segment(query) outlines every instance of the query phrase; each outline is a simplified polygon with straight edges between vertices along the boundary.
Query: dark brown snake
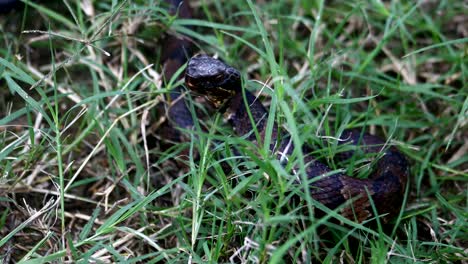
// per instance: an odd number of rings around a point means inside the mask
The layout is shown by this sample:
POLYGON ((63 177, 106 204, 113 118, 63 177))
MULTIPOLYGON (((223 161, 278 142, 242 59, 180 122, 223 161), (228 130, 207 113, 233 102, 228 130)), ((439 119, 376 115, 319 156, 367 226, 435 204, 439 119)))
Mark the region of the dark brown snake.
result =
MULTIPOLYGON (((402 204, 409 172, 409 163, 403 154, 394 146, 387 147, 384 141, 378 137, 355 130, 346 130, 341 134, 339 144, 349 144, 355 146, 365 153, 381 153, 382 155, 375 164, 375 168, 368 179, 360 179, 351 177, 339 172, 334 172, 326 165, 318 161, 312 156, 305 156, 304 161, 307 176, 312 182, 309 189, 312 198, 329 208, 334 209, 342 206, 340 212, 344 217, 360 222, 375 215, 369 197, 371 197, 376 210, 379 215, 385 215, 384 220, 390 219, 400 211, 402 204), (343 206, 347 201, 349 205, 343 206)), ((222 105, 227 119, 238 136, 245 136, 256 144, 256 135, 252 133, 253 127, 248 114, 250 112, 254 120, 256 128, 262 139, 266 133, 266 124, 268 112, 259 100, 250 92, 242 88, 241 79, 239 71, 221 61, 205 55, 200 55, 190 58, 185 73, 185 84, 189 89, 205 96, 217 106, 222 105)), ((176 126, 186 128, 193 126, 192 116, 182 101, 178 101, 170 108, 169 117, 176 126)), ((294 147, 285 135, 281 135, 278 131, 278 126, 274 123, 271 142, 275 142, 279 138, 287 138, 276 145, 272 144, 269 148, 280 157, 287 157, 294 152, 294 147)), ((176 49, 166 63, 166 77, 173 74, 167 74, 169 68, 172 73, 185 62, 187 51, 187 41, 178 41, 179 50, 176 49)), ((355 151, 347 151, 338 155, 338 158, 343 160, 351 157, 355 151)), ((179 87, 172 97, 181 91, 179 87)))

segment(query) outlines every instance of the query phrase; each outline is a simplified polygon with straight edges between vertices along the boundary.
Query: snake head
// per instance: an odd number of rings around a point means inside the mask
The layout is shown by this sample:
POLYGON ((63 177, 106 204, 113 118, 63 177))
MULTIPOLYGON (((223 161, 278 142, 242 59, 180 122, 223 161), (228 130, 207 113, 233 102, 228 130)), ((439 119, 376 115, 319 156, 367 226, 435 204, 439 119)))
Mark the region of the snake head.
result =
POLYGON ((218 105, 222 104, 223 102, 232 97, 235 93, 241 89, 241 80, 239 71, 219 60, 206 55, 196 55, 189 60, 185 74, 185 82, 187 87, 191 90, 208 97, 208 99, 218 105))

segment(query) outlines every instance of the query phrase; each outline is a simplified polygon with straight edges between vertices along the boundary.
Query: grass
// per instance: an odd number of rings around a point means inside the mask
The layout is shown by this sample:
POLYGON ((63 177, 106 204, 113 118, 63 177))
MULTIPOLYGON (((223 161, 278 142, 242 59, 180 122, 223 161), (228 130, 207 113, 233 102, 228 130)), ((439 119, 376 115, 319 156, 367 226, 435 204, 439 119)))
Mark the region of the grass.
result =
POLYGON ((394 263, 467 263, 467 253, 467 117, 468 113, 466 5, 459 1, 345 1, 268 1, 264 3, 248 1, 193 1, 194 19, 171 17, 158 1, 64 1, 28 3, 27 8, 0 16, 0 173, 0 252, 3 262, 41 263, 46 262, 126 262, 243 262, 394 263), (302 190, 291 181, 291 166, 297 166, 305 177, 302 153, 296 153, 286 168, 268 150, 271 135, 257 148, 250 142, 232 135, 231 129, 223 124, 222 117, 192 97, 190 106, 200 117, 194 130, 185 132, 190 141, 171 145, 160 135, 165 119, 164 110, 165 96, 173 85, 163 86, 160 80, 165 34, 186 34, 201 51, 218 56, 241 70, 247 87, 258 94, 269 110, 270 132, 275 120, 288 130, 296 145, 307 145, 334 169, 346 169, 350 174, 364 176, 369 170, 360 163, 335 163, 332 156, 340 150, 332 138, 345 128, 359 128, 387 138, 409 157, 412 167, 405 207, 397 218, 386 224, 360 224, 352 222, 325 208, 305 194, 300 202, 292 201, 292 193, 302 190), (325 216, 313 216, 316 206, 328 212, 325 216), (232 146, 236 146, 241 153, 232 153, 232 146))

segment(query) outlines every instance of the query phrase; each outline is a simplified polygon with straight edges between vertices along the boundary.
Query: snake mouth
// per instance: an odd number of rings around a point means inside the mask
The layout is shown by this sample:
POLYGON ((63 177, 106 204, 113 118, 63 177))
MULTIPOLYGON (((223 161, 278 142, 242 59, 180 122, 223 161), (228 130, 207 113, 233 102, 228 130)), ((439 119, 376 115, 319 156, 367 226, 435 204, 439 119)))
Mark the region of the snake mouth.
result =
POLYGON ((225 76, 223 75, 213 76, 201 78, 194 77, 186 73, 185 80, 186 87, 192 91, 198 94, 206 96, 210 101, 217 102, 224 102, 228 99, 235 95, 236 91, 228 87, 224 87, 218 83, 220 78, 221 79, 225 76))
POLYGON ((215 105, 216 108, 218 108, 226 102, 235 95, 235 91, 227 89, 221 88, 223 87, 207 88, 203 88, 203 86, 201 86, 189 81, 186 81, 186 85, 188 89, 197 95, 203 96, 206 98, 215 105))
POLYGON ((187 76, 186 75, 185 83, 188 89, 189 88, 191 90, 197 90, 197 88, 196 84, 193 83, 191 79, 187 76))

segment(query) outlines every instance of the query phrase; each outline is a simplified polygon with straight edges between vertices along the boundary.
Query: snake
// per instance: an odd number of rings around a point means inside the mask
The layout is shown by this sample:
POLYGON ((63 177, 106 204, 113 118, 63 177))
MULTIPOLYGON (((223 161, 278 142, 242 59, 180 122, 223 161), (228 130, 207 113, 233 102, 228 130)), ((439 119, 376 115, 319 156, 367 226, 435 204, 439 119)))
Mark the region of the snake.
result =
MULTIPOLYGON (((372 171, 367 178, 358 178, 347 175, 339 170, 333 170, 325 164, 311 155, 304 155, 305 172, 307 176, 308 190, 311 198, 332 210, 337 209, 342 216, 358 222, 362 222, 374 216, 381 216, 385 222, 394 217, 400 212, 404 202, 405 192, 410 171, 409 163, 405 155, 394 146, 389 146, 380 137, 366 133, 356 129, 349 129, 342 132, 338 140, 338 145, 349 145, 354 147, 335 156, 340 160, 348 160, 359 150, 363 154, 379 154, 372 171)), ((178 69, 186 63, 186 67, 184 75, 185 86, 195 94, 204 96, 223 113, 226 120, 232 127, 235 134, 240 137, 244 137, 260 147, 257 135, 262 139, 268 134, 267 129, 268 111, 258 98, 243 86, 240 72, 222 61, 204 54, 198 54, 188 59, 191 53, 190 44, 186 39, 172 37, 171 44, 167 51, 168 57, 164 66, 164 76, 169 80, 178 69), (259 133, 251 133, 255 130, 259 133)), ((173 101, 167 114, 176 128, 192 129, 194 123, 184 98, 179 96, 183 93, 183 87, 177 86, 171 93, 169 98, 173 101)), ((279 159, 287 161, 295 151, 295 147, 287 133, 281 133, 275 121, 272 128, 270 149, 279 159)), ((171 0, 172 6, 177 6, 182 17, 190 17, 190 8, 181 1, 171 0)), ((304 152, 311 149, 304 147, 304 152)))
MULTIPOLYGON (((382 157, 376 162, 375 169, 367 179, 351 177, 340 172, 335 172, 329 167, 310 155, 305 156, 304 161, 307 165, 305 171, 311 182, 309 187, 311 197, 331 209, 341 208, 340 212, 344 217, 361 222, 373 216, 375 212, 386 217, 391 217, 399 212, 402 204, 409 172, 409 164, 405 156, 394 146, 387 147, 384 141, 378 137, 352 129, 343 131, 340 137, 339 144, 349 144, 356 147, 366 154, 373 153, 381 153, 382 157), (352 200, 351 206, 342 206, 352 200), (376 209, 371 208, 373 203, 376 209)), ((188 88, 198 94, 204 95, 216 105, 224 109, 225 119, 229 122, 237 136, 244 137, 258 145, 254 129, 258 130, 260 137, 267 135, 267 127, 268 111, 258 98, 247 90, 242 88, 241 75, 239 71, 219 60, 200 53, 189 60, 185 73, 185 83, 188 88), (253 119, 251 123, 249 112, 253 119)), ((278 144, 271 143, 270 150, 280 157, 290 157, 294 151, 294 147, 287 135, 281 135, 275 122, 272 133, 272 143, 282 138, 278 144)), ((340 159, 349 159, 357 150, 350 150, 340 154, 340 159)))

